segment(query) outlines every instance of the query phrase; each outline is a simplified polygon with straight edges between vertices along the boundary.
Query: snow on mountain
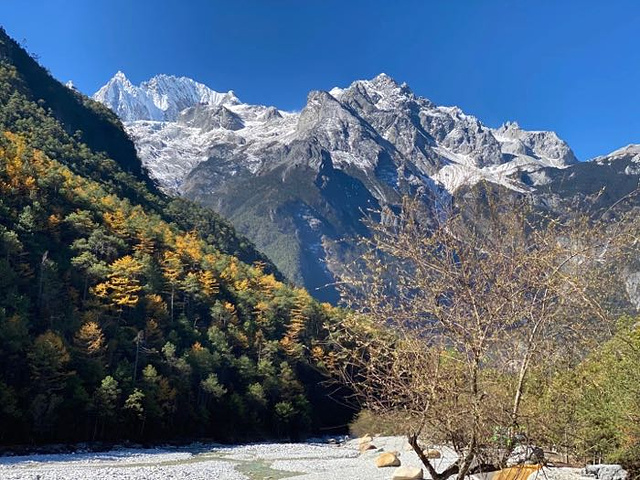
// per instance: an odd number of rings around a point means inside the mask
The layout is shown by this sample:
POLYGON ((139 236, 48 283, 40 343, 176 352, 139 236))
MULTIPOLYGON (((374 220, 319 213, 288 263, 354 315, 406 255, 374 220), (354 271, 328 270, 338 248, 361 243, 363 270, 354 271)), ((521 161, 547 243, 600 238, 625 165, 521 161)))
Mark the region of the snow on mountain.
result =
MULTIPOLYGON (((553 132, 533 132, 522 130, 516 123, 508 123, 497 129, 486 127, 475 117, 465 114, 458 107, 442 107, 415 95, 406 84, 400 84, 384 73, 370 80, 359 80, 344 88, 335 88, 328 92, 310 92, 306 107, 299 113, 287 113, 275 108, 242 104, 232 92, 218 93, 189 78, 159 75, 137 86, 133 85, 121 71, 93 96, 114 110, 125 122, 138 147, 141 158, 155 178, 168 190, 179 191, 182 181, 195 166, 208 159, 214 151, 219 154, 222 146, 237 159, 241 152, 243 167, 256 174, 265 165, 261 152, 277 145, 285 147, 292 142, 312 138, 331 153, 334 165, 345 168, 351 166, 367 172, 375 170, 383 158, 390 158, 395 168, 411 164, 413 184, 430 177, 451 194, 462 186, 485 180, 519 191, 530 189, 516 178, 519 171, 533 172, 544 167, 564 168, 577 161, 568 145, 553 132)), ((387 171, 387 180, 400 177, 387 171)))
POLYGON ((186 77, 178 77, 166 75, 158 75, 138 86, 133 85, 127 78, 123 72, 118 71, 112 79, 93 95, 93 98, 111 108, 123 121, 128 122, 141 120, 174 121, 180 111, 197 104, 219 105, 226 104, 232 105, 240 103, 233 91, 222 93, 217 92, 204 85, 186 77))
MULTIPOLYGON (((362 168, 375 167, 378 153, 374 148, 364 152, 354 145, 354 132, 357 139, 368 125, 382 140, 374 135, 363 135, 363 142, 372 140, 382 147, 388 141, 393 147, 389 153, 398 159, 398 163, 409 162, 416 167, 419 173, 430 177, 452 193, 462 186, 476 183, 482 180, 493 182, 518 191, 530 189, 516 178, 518 172, 532 172, 545 167, 565 168, 577 161, 568 145, 552 132, 530 132, 520 129, 517 124, 506 124, 497 130, 486 127, 475 117, 465 114, 457 107, 437 106, 427 99, 415 96, 406 84, 399 84, 385 73, 372 79, 356 81, 347 88, 334 88, 327 95, 334 98, 338 103, 331 108, 329 100, 324 102, 326 113, 322 130, 325 135, 333 133, 333 144, 327 144, 331 149, 341 152, 340 157, 351 160, 352 165, 362 168), (335 142, 341 131, 345 133, 343 140, 349 139, 347 149, 335 142), (362 126, 356 121, 345 121, 350 115, 365 121, 362 126)), ((305 109, 317 108, 319 95, 313 95, 305 109)))
POLYGON ((605 155, 594 158, 593 161, 599 165, 613 167, 616 169, 620 170, 626 175, 640 175, 640 144, 631 144, 605 155))
MULTIPOLYGON (((174 122, 148 121, 144 120, 126 123, 127 128, 146 167, 163 188, 172 193, 179 193, 182 183, 188 174, 199 164, 209 159, 218 150, 227 148, 241 150, 246 154, 243 167, 254 173, 262 166, 261 154, 264 145, 270 142, 283 141, 292 135, 295 129, 296 115, 269 107, 254 106, 243 104, 227 104, 223 106, 217 105, 197 105, 183 110, 174 122)), ((233 176, 234 167, 230 167, 228 176, 233 176)))
POLYGON ((503 146, 502 150, 507 153, 520 156, 532 156, 537 158, 548 166, 560 168, 577 163, 577 159, 567 144, 559 138, 555 132, 537 131, 526 131, 521 129, 517 123, 513 122, 507 122, 501 127, 493 131, 493 135, 503 146))

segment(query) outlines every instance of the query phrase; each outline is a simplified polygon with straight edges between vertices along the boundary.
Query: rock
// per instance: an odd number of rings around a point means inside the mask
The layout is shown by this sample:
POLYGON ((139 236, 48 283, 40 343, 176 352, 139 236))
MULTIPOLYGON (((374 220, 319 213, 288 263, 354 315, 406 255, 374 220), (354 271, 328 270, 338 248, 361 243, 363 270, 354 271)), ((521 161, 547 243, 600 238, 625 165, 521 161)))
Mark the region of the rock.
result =
POLYGON ((359 451, 361 454, 369 450, 375 450, 376 448, 375 446, 370 443, 366 442, 368 443, 363 443, 359 445, 359 451))
POLYGON ((442 455, 440 451, 433 449, 428 449, 423 452, 426 457, 430 459, 438 459, 442 457, 442 455))
POLYGON ((401 461, 397 456, 397 452, 386 452, 380 454, 375 460, 375 464, 377 468, 390 467, 397 467, 401 465, 401 461))
POLYGON ((515 447, 508 459, 506 463, 508 467, 526 464, 540 464, 544 462, 544 452, 542 448, 531 445, 520 445, 515 447))
POLYGON ((408 443, 407 442, 404 446, 404 450, 407 451, 413 451, 413 447, 408 443))
POLYGON ((358 441, 359 445, 366 444, 364 443, 369 443, 372 441, 372 437, 368 434, 366 434, 360 438, 359 439, 358 441))
POLYGON ((423 480, 424 476, 422 468, 404 466, 396 469, 393 475, 392 480, 423 480))
POLYGON ((618 464, 598 464, 594 465, 587 465, 585 468, 585 472, 587 475, 591 475, 595 476, 598 480, 626 480, 628 477, 628 472, 624 470, 622 466, 618 464))

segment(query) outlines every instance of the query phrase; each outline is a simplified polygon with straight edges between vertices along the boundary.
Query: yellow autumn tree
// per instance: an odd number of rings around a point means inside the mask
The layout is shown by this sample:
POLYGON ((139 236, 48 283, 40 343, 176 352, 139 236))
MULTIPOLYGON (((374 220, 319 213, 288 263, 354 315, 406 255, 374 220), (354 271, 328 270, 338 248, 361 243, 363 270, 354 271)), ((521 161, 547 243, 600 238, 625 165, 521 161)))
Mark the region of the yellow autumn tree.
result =
POLYGON ((299 356, 302 352, 302 344, 299 342, 301 333, 303 333, 307 324, 308 318, 305 312, 311 300, 307 292, 301 289, 296 289, 296 294, 295 307, 290 310, 290 321, 285 335, 281 341, 281 344, 286 353, 291 356, 299 356))
POLYGON ((229 283, 236 281, 239 277, 239 264, 238 260, 234 257, 230 258, 227 266, 223 270, 221 275, 224 280, 229 283))
POLYGON ((223 304, 224 311, 226 312, 226 319, 228 324, 237 325, 239 321, 238 318, 238 314, 235 305, 227 301, 226 300, 223 304))
POLYGON ((105 338, 101 328, 96 321, 90 321, 83 324, 75 335, 74 342, 77 348, 86 356, 97 356, 103 352, 105 344, 105 338))
POLYGON ((112 305, 116 306, 120 312, 125 307, 133 308, 139 301, 139 294, 142 288, 140 284, 139 276, 142 270, 143 266, 141 262, 131 256, 127 255, 114 261, 110 266, 110 270, 107 281, 99 284, 95 288, 95 294, 99 297, 109 299, 112 305))
POLYGON ((179 287, 181 278, 184 272, 184 267, 179 254, 173 251, 165 251, 161 263, 162 273, 169 287, 170 297, 170 314, 172 322, 174 318, 174 306, 176 289, 179 287))
POLYGON ((177 235, 175 239, 176 249, 177 253, 183 257, 187 258, 190 262, 197 263, 203 258, 203 243, 198 236, 197 232, 191 231, 183 235, 177 235))
POLYGON ((103 216, 105 222, 111 230, 119 236, 124 238, 128 237, 128 233, 127 223, 128 219, 127 215, 121 208, 117 208, 112 212, 105 212, 103 216))
POLYGON ((207 297, 212 297, 219 292, 219 285, 217 280, 214 274, 210 270, 200 271, 199 277, 199 281, 202 289, 202 293, 207 297))
POLYGON ((277 280, 273 274, 266 275, 259 276, 259 288, 262 294, 270 298, 273 297, 274 291, 282 287, 284 285, 277 280))
POLYGON ((153 238, 146 232, 138 232, 136 235, 136 243, 134 247, 135 252, 140 255, 153 255, 155 248, 155 242, 153 238))
MULTIPOLYGON (((0 154, 4 160, 4 172, 6 176, 6 180, 0 178, 0 190, 4 193, 27 193, 33 190, 37 187, 37 183, 33 175, 33 171, 25 161, 27 149, 25 140, 19 136, 7 132, 5 135, 11 142, 10 144, 11 148, 0 150, 0 154)), ((34 153, 32 161, 37 159, 37 155, 34 153)))
POLYGON ((164 300, 160 295, 156 294, 146 294, 145 297, 145 308, 148 316, 154 319, 161 320, 166 320, 168 314, 168 310, 167 305, 164 300))

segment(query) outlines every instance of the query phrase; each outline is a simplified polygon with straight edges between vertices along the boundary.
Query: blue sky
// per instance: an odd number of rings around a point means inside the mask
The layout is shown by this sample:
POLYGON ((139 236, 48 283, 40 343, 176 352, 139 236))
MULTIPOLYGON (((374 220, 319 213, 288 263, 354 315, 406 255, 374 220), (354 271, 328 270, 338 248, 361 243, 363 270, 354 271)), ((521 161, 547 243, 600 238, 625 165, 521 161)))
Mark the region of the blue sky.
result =
POLYGON ((508 120, 517 120, 524 128, 556 130, 583 160, 640 140, 640 3, 636 0, 532 0, 528 1, 486 0, 226 0, 1 0, 0 21, 10 35, 25 44, 62 82, 71 79, 84 93, 92 93, 120 69, 136 84, 160 72, 189 76, 221 92, 231 89, 245 102, 275 105, 284 109, 301 109, 310 89, 327 89, 384 72, 410 85, 414 92, 439 104, 456 105, 494 127, 508 120))

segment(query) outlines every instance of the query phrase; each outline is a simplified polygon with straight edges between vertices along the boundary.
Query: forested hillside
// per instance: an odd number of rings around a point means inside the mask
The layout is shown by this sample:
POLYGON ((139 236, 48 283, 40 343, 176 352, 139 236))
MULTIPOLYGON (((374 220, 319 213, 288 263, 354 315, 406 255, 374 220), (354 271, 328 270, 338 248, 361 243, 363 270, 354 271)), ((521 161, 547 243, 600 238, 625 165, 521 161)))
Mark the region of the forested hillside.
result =
POLYGON ((268 260, 218 216, 183 200, 170 200, 158 192, 142 170, 134 148, 113 113, 56 81, 0 30, 0 293, 0 443, 123 439, 156 439, 197 435, 226 440, 263 436, 291 436, 313 429, 337 413, 317 384, 323 355, 320 345, 328 321, 340 313, 328 305, 316 303, 304 290, 289 287, 268 260))

